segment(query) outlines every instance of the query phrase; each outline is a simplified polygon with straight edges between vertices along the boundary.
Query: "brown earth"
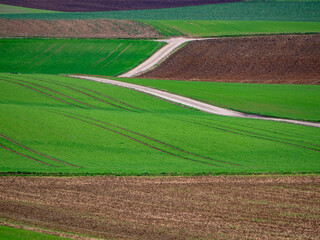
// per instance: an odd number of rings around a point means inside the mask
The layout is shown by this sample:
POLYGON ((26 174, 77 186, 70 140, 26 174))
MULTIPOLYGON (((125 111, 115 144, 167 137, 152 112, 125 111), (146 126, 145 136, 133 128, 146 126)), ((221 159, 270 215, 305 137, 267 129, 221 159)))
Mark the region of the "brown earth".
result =
POLYGON ((158 67, 142 75, 143 78, 166 79, 220 82, 273 83, 302 84, 320 84, 320 35, 289 35, 269 36, 230 38, 223 38, 208 40, 191 42, 177 51, 158 67))
POLYGON ((261 176, 241 177, 210 176, 206 177, 74 177, 70 178, 62 177, 58 178, 50 177, 0 177, 0 219, 29 225, 35 227, 39 227, 106 238, 127 239, 320 239, 320 176, 261 176))
POLYGON ((85 0, 0 0, 0 4, 6 4, 25 7, 50 10, 72 12, 84 12, 107 11, 125 10, 146 9, 154 9, 163 8, 178 7, 191 6, 220 3, 237 2, 242 0, 89 0, 91 1, 85 0))
POLYGON ((157 38, 162 37, 154 28, 143 23, 129 20, 12 20, 0 19, 0 37, 35 37, 33 36, 42 37, 64 37, 97 38, 157 38))

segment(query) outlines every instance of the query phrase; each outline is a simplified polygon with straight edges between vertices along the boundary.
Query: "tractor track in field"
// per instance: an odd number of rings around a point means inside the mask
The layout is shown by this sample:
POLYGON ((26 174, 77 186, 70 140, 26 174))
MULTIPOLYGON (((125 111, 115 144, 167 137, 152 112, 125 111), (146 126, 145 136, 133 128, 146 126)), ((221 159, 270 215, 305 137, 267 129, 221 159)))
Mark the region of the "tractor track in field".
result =
POLYGON ((219 125, 214 123, 209 123, 210 125, 204 123, 196 122, 198 121, 186 120, 181 120, 184 121, 211 128, 226 132, 233 134, 244 136, 261 139, 274 142, 280 143, 306 149, 318 152, 320 152, 320 150, 292 143, 278 140, 273 139, 267 136, 243 130, 236 129, 219 125), (241 133, 233 131, 234 130, 239 131, 245 133, 241 133), (244 134, 247 133, 249 134, 244 134))
POLYGON ((137 135, 152 141, 163 145, 176 150, 187 154, 190 155, 201 158, 219 163, 234 165, 236 166, 243 167, 243 165, 241 165, 224 161, 218 160, 193 153, 187 151, 171 145, 164 142, 150 137, 134 131, 121 127, 117 126, 113 124, 107 123, 103 121, 88 117, 77 114, 74 114, 74 115, 91 120, 107 125, 112 127, 117 128, 130 133, 137 135))
POLYGON ((47 111, 49 112, 60 115, 89 124, 117 134, 125 137, 141 144, 148 147, 160 152, 179 158, 203 164, 205 164, 217 167, 221 167, 221 166, 214 164, 198 160, 185 157, 181 156, 178 155, 161 149, 144 142, 132 137, 128 135, 112 129, 102 126, 98 124, 87 121, 79 118, 62 113, 57 112, 53 111, 47 111))
POLYGON ((39 81, 43 82, 56 84, 68 88, 86 95, 99 101, 101 101, 118 108, 122 108, 122 109, 131 111, 131 109, 127 109, 117 105, 103 100, 86 93, 83 92, 77 89, 72 88, 72 87, 76 87, 82 89, 83 89, 96 94, 103 97, 104 98, 108 99, 126 106, 140 111, 148 111, 135 106, 134 106, 110 97, 93 90, 73 84, 69 83, 63 83, 56 81, 49 80, 40 78, 31 78, 24 76, 23 77, 23 78, 33 80, 39 81))
POLYGON ((36 162, 46 165, 53 167, 58 167, 60 166, 56 166, 42 161, 31 157, 26 155, 13 150, 7 147, 0 144, 0 147, 15 154, 22 156, 28 159, 30 159, 36 162))
POLYGON ((33 150, 34 149, 31 149, 5 136, 1 134, 0 133, 0 137, 14 144, 15 145, 20 147, 26 150, 35 154, 43 157, 53 161, 68 165, 70 166, 79 168, 81 166, 79 166, 72 164, 68 163, 64 161, 59 160, 43 154, 33 150))
MULTIPOLYGON (((47 81, 38 79, 36 78, 28 78, 31 80, 35 80, 43 82, 52 83, 57 85, 62 86, 71 90, 79 93, 86 96, 102 102, 115 107, 118 108, 125 110, 131 111, 133 110, 127 109, 122 107, 111 103, 93 96, 80 90, 65 85, 60 83, 47 81)), ((63 94, 55 91, 54 90, 49 90, 49 88, 48 89, 49 91, 51 91, 55 92, 60 95, 67 96, 63 94)), ((69 98, 75 101, 79 101, 74 99, 68 96, 68 98, 69 98)), ((42 88, 43 88, 47 89, 47 88, 42 86, 42 88)), ((94 106, 92 106, 95 108, 98 108, 94 106)), ((37 84, 35 85, 40 86, 42 85, 37 85, 37 84)), ((33 84, 35 83, 30 83, 33 84)), ((82 103, 85 104, 87 103, 82 103)), ((88 106, 90 106, 89 104, 88 106)))
POLYGON ((4 81, 15 84, 28 88, 32 90, 48 97, 52 98, 56 100, 64 103, 68 105, 72 105, 71 106, 83 109, 83 107, 76 105, 73 104, 59 98, 53 96, 47 93, 40 90, 36 89, 24 84, 17 82, 16 82, 13 80, 9 78, 6 78, 9 80, 7 80, 3 78, 1 78, 0 81, 4 81))
POLYGON ((189 98, 156 89, 135 84, 102 78, 95 77, 74 75, 70 75, 70 77, 99 82, 140 91, 144 93, 152 94, 167 100, 185 105, 202 111, 207 113, 225 116, 243 118, 262 120, 273 121, 294 124, 320 128, 320 123, 316 122, 312 122, 295 120, 282 118, 278 118, 258 115, 253 114, 249 114, 231 110, 219 107, 205 103, 189 98))

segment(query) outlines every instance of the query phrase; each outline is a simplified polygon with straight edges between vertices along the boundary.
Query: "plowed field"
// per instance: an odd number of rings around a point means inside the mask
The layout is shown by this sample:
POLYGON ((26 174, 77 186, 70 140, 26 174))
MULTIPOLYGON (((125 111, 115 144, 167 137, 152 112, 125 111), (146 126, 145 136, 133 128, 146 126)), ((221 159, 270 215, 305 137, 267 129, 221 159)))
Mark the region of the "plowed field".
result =
POLYGON ((229 38, 190 42, 184 47, 180 49, 158 67, 151 71, 140 76, 144 78, 167 79, 205 81, 228 82, 265 83, 315 84, 320 84, 320 35, 293 35, 291 36, 265 36, 261 37, 229 38))
POLYGON ((0 177, 0 218, 33 226, 100 237, 116 239, 318 239, 320 232, 320 205, 319 201, 320 193, 320 176, 267 177, 171 177, 167 178, 123 177, 84 177, 74 178, 0 177))
POLYGON ((152 9, 163 8, 178 7, 211 4, 219 3, 238 2, 242 0, 107 0, 109 1, 101 0, 93 0, 89 1, 85 0, 45 0, 47 1, 39 0, 0 0, 0 3, 4 4, 8 4, 12 5, 40 9, 53 10, 71 12, 81 12, 108 11, 123 10, 146 9, 152 9))
POLYGON ((12 20, 0 19, 0 37, 23 37, 28 36, 62 37, 66 38, 69 37, 92 38, 157 38, 162 36, 154 28, 141 22, 126 20, 77 20, 53 20, 49 21, 43 20, 12 20))

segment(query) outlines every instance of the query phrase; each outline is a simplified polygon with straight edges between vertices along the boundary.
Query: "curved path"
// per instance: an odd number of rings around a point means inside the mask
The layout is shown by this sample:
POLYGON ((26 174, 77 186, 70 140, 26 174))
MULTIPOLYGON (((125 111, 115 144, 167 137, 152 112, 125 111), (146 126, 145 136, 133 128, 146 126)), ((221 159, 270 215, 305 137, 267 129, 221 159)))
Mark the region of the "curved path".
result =
POLYGON ((164 99, 200 110, 204 112, 225 116, 235 117, 256 119, 274 121, 290 123, 308 126, 316 127, 320 128, 320 123, 311 122, 294 120, 288 119, 277 118, 262 116, 251 114, 247 114, 239 112, 218 107, 198 101, 189 98, 174 94, 162 91, 148 87, 119 81, 95 77, 83 76, 71 75, 70 77, 78 78, 88 80, 109 84, 117 86, 132 89, 141 92, 150 94, 164 99))
POLYGON ((190 41, 213 39, 211 38, 204 38, 200 39, 194 38, 185 38, 179 37, 181 38, 175 38, 159 40, 155 40, 155 41, 166 42, 167 44, 155 53, 152 56, 142 63, 135 68, 125 73, 118 76, 119 77, 132 77, 140 74, 150 69, 170 55, 174 50, 183 44, 190 41))

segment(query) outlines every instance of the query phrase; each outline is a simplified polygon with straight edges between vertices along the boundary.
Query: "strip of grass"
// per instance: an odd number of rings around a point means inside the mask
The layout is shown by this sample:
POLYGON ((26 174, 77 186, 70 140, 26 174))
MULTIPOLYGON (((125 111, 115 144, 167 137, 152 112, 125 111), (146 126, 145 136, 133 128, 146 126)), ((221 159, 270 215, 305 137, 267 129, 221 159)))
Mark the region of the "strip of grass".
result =
POLYGON ((197 6, 189 7, 145 10, 118 11, 102 12, 72 13, 66 13, 16 14, 10 14, 2 15, 1 18, 16 19, 95 19, 104 18, 123 19, 158 20, 218 20, 267 21, 294 21, 315 22, 319 22, 320 18, 319 14, 320 10, 320 2, 298 2, 294 1, 286 2, 265 2, 259 1, 257 2, 243 2, 197 6))
POLYGON ((320 22, 292 22, 270 21, 194 21, 172 20, 168 21, 143 21, 146 23, 156 28, 162 35, 167 36, 171 36, 184 35, 200 37, 223 36, 246 35, 266 34, 287 33, 313 33, 320 32, 320 22))
POLYGON ((21 229, 10 227, 0 225, 0 239, 11 240, 31 240, 29 239, 36 240, 44 240, 42 239, 51 240, 59 240, 57 239, 66 240, 71 238, 66 238, 42 233, 38 233, 38 232, 21 229))
POLYGON ((0 111, 0 146, 0 172, 27 173, 141 175, 169 175, 228 174, 317 172, 320 168, 319 158, 320 144, 320 129, 295 125, 258 120, 242 119, 212 115, 190 110, 135 91, 90 81, 47 75, 0 74, 0 111))
POLYGON ((243 112, 269 116, 286 118, 320 122, 320 85, 302 85, 268 84, 255 84, 233 83, 221 83, 209 82, 187 81, 159 80, 139 79, 113 78, 118 80, 155 88, 184 96, 218 106, 243 112))
POLYGON ((1 39, 0 42, 0 72, 38 73, 47 73, 51 74, 68 73, 102 74, 115 76, 131 69, 142 62, 160 48, 164 43, 142 40, 119 40, 65 39, 1 39))
POLYGON ((37 9, 21 7, 8 5, 4 4, 0 4, 0 14, 14 14, 31 13, 57 13, 57 11, 53 11, 47 10, 37 9))

